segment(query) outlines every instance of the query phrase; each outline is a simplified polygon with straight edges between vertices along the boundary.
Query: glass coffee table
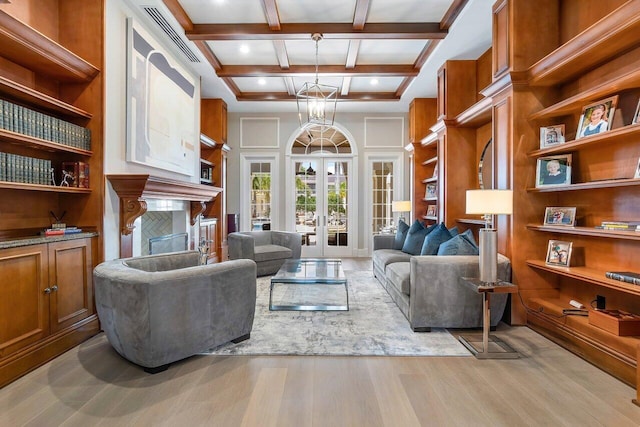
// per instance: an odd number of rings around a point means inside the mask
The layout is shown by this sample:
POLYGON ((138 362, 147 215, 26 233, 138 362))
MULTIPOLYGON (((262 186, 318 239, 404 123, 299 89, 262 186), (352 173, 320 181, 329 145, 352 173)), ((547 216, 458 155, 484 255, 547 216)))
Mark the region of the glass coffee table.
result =
POLYGON ((287 260, 281 267, 277 274, 271 278, 269 306, 269 310, 274 311, 286 310, 309 311, 349 311, 347 281, 342 266, 341 260, 335 259, 301 259, 287 260))

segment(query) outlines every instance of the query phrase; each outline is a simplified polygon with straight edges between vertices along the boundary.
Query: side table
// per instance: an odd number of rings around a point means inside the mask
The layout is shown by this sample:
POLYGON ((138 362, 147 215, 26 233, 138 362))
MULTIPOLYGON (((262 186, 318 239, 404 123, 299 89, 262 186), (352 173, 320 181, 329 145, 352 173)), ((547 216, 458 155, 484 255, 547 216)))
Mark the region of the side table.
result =
POLYGON ((481 342, 471 337, 460 336, 459 340, 477 359, 511 359, 519 357, 518 353, 514 350, 505 342, 494 336, 489 336, 491 318, 490 315, 490 298, 493 293, 517 293, 517 286, 507 282, 500 281, 496 283, 490 283, 484 282, 477 278, 470 278, 462 277, 461 282, 468 286, 472 286, 477 292, 483 295, 483 330, 481 342))

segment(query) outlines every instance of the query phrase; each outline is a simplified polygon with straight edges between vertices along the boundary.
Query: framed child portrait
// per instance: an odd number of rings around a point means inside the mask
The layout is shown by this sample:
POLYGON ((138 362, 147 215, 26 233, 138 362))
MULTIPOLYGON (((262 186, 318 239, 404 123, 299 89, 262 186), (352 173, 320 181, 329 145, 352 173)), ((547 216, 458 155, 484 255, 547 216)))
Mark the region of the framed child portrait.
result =
POLYGON ((557 185, 567 185, 571 184, 571 166, 572 154, 561 155, 544 157, 539 158, 537 162, 536 179, 536 187, 543 187, 557 185))
POLYGON ((432 204, 427 207, 426 216, 429 217, 437 217, 437 206, 436 204, 432 204))
POLYGON ((640 123, 640 99, 639 99, 637 107, 635 113, 633 117, 632 124, 635 124, 640 123))
POLYGON ((433 183, 430 183, 426 185, 425 196, 425 198, 429 199, 433 199, 437 198, 437 184, 433 183))
POLYGON ((555 266, 567 267, 570 265, 570 261, 572 248, 572 242, 561 241, 557 240, 549 240, 545 264, 555 266))
POLYGON ((565 141, 564 133, 565 134, 565 124, 560 124, 540 128, 540 148, 545 148, 554 146, 559 144, 563 144, 565 141))
POLYGON ((576 207, 548 207, 545 209, 544 224, 545 225, 574 226, 575 224, 576 207))
POLYGON ((616 95, 584 107, 580 118, 576 135, 576 139, 605 132, 611 129, 615 109, 617 105, 618 95, 616 95))

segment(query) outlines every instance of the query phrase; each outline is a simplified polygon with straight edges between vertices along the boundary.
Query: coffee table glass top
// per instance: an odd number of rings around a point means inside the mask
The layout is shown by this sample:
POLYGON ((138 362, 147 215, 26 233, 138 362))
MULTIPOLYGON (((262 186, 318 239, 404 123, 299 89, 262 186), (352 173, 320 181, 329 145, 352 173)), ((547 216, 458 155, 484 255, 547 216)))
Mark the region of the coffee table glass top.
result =
POLYGON ((308 258, 306 259, 287 260, 282 266, 275 276, 270 280, 280 283, 296 283, 301 284, 308 283, 321 284, 319 283, 332 284, 339 284, 346 283, 347 279, 342 268, 341 260, 337 259, 316 259, 308 258))
POLYGON ((349 311, 347 280, 340 260, 332 259, 309 259, 288 260, 283 264, 277 274, 271 278, 269 305, 269 310, 302 310, 325 311, 330 310, 349 311))

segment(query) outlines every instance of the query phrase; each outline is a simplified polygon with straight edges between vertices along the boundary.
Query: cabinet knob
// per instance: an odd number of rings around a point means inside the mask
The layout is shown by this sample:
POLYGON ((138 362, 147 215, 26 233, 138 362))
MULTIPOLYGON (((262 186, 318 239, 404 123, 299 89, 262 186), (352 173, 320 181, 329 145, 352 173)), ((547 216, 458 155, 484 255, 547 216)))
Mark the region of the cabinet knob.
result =
POLYGON ((51 291, 56 291, 58 290, 58 286, 57 285, 53 285, 51 288, 51 291))
POLYGON ((51 288, 48 287, 44 289, 44 293, 46 294, 50 294, 51 292, 51 288))

